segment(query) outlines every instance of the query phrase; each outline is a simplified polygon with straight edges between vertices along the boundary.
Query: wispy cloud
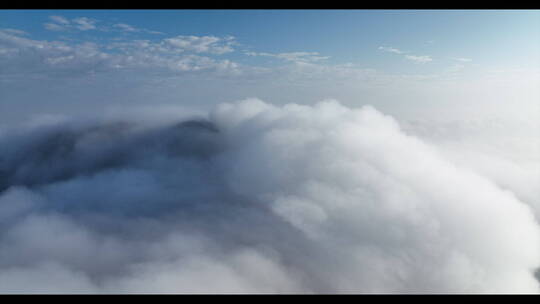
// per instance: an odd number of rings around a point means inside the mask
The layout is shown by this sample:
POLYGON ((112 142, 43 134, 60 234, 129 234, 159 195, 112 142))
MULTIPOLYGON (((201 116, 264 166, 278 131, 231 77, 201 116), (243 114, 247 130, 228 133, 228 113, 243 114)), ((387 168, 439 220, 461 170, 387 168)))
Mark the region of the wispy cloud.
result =
POLYGON ((198 53, 204 53, 221 54, 228 53, 234 51, 233 46, 235 43, 235 37, 229 36, 222 38, 214 36, 185 36, 181 35, 175 37, 166 39, 163 41, 165 45, 163 46, 173 50, 182 52, 185 51, 192 51, 198 53))
POLYGON ((43 41, 26 38, 3 29, 0 33, 0 64, 3 68, 0 73, 4 75, 20 75, 35 74, 66 75, 83 74, 124 69, 152 69, 173 72, 188 72, 209 70, 234 72, 238 66, 235 62, 228 60, 219 60, 202 54, 218 55, 227 52, 234 51, 230 45, 235 41, 233 37, 195 36, 181 36, 167 39, 157 42, 151 42, 147 40, 137 40, 120 43, 111 43, 104 45, 88 42, 73 44, 57 41, 43 41))
POLYGON ((55 23, 45 23, 44 26, 47 30, 56 31, 64 31, 68 29, 68 27, 55 23))
POLYGON ((404 58, 408 60, 412 61, 416 63, 425 63, 433 61, 433 59, 428 55, 416 55, 408 54, 410 53, 393 47, 381 46, 378 49, 385 52, 393 53, 401 55, 404 55, 404 58))
POLYGON ((22 30, 6 28, 2 28, 4 29, 0 29, 1 32, 4 32, 13 35, 28 35, 28 33, 22 30))
POLYGON ((83 31, 96 29, 95 23, 98 21, 96 20, 84 17, 79 17, 81 18, 76 18, 72 20, 73 23, 76 28, 83 31))
POLYGON ((288 61, 295 62, 304 62, 302 63, 311 62, 315 62, 323 60, 330 58, 329 56, 322 56, 317 52, 293 52, 277 53, 255 52, 246 52, 245 54, 249 56, 261 56, 272 57, 288 61))
POLYGON ((429 56, 425 55, 421 56, 411 55, 405 55, 405 58, 416 63, 424 63, 431 62, 433 59, 429 56))
POLYGON ((470 62, 473 60, 471 59, 462 57, 459 57, 455 58, 451 58, 457 61, 464 62, 470 62))
POLYGON ((60 16, 50 16, 49 18, 53 21, 57 23, 58 24, 64 24, 66 25, 70 24, 70 21, 64 17, 60 16))
POLYGON ((116 24, 113 26, 127 32, 134 32, 139 31, 136 28, 130 25, 123 23, 118 23, 120 24, 116 24))
POLYGON ((152 34, 164 34, 164 33, 157 31, 150 30, 136 27, 125 23, 116 23, 118 24, 114 24, 113 27, 116 28, 121 31, 126 32, 130 32, 134 33, 141 32, 152 34))
POLYGON ((64 17, 54 15, 56 16, 50 16, 49 18, 52 22, 45 23, 44 26, 47 30, 56 31, 61 31, 72 30, 72 29, 84 31, 97 29, 96 22, 97 24, 98 20, 85 17, 74 18, 70 20, 64 17))
POLYGON ((396 48, 390 47, 380 46, 378 49, 383 51, 393 53, 399 54, 403 54, 406 53, 396 48))

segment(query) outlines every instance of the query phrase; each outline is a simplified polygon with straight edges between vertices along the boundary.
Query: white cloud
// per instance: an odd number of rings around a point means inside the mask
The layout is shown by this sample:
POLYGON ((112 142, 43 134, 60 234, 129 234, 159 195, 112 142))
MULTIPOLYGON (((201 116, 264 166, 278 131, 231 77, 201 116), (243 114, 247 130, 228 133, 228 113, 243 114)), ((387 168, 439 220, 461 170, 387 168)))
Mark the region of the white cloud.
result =
POLYGON ((70 45, 64 42, 52 41, 40 41, 16 36, 4 31, 0 33, 0 46, 3 50, 0 54, 0 62, 4 63, 3 75, 16 75, 33 74, 38 71, 45 75, 62 73, 69 76, 80 73, 84 74, 122 69, 158 69, 175 72, 192 72, 210 70, 235 73, 238 68, 238 64, 229 60, 218 60, 213 58, 192 54, 199 53, 221 54, 232 51, 230 45, 234 43, 232 38, 205 37, 188 36, 191 38, 184 40, 176 38, 166 39, 156 43, 144 40, 136 40, 125 43, 116 43, 110 44, 105 47, 92 43, 85 43, 70 45))
POLYGON ((78 18, 72 19, 72 21, 75 25, 74 26, 80 30, 84 31, 96 29, 95 23, 98 21, 96 20, 84 17, 80 17, 78 18))
POLYGON ((115 27, 119 28, 124 31, 133 32, 137 31, 137 29, 130 25, 124 23, 114 24, 115 27))
POLYGON ((156 31, 140 28, 124 23, 117 23, 113 24, 105 25, 100 21, 95 19, 83 17, 74 18, 70 20, 64 17, 60 16, 50 16, 49 18, 52 22, 45 23, 44 26, 47 29, 53 31, 62 31, 75 30, 86 31, 91 30, 110 31, 111 29, 115 29, 118 31, 134 33, 138 33, 157 34, 161 35, 164 33, 156 31), (97 24, 99 21, 102 25, 98 27, 97 24))
POLYGON ((397 54, 403 54, 406 53, 398 49, 391 47, 387 47, 381 46, 377 49, 387 52, 389 52, 397 54))
POLYGON ((425 55, 421 56, 411 55, 405 55, 405 58, 412 61, 416 63, 425 63, 433 61, 433 59, 429 56, 425 55))
POLYGON ((387 52, 403 55, 408 60, 412 61, 416 63, 425 63, 433 61, 433 59, 429 56, 425 55, 421 56, 413 55, 404 55, 408 53, 395 48, 390 47, 386 47, 380 46, 379 49, 380 50, 387 52))
POLYGON ((70 24, 70 21, 64 17, 60 16, 50 16, 49 18, 55 22, 59 24, 67 25, 70 24))
POLYGON ((164 34, 161 32, 144 29, 138 28, 128 24, 122 23, 116 23, 118 24, 114 24, 113 27, 117 28, 122 31, 127 32, 142 32, 152 34, 164 34))
POLYGON ((5 33, 13 35, 20 36, 28 35, 28 33, 22 30, 6 28, 2 28, 4 29, 0 29, 1 32, 5 32, 5 33))
POLYGON ((95 24, 99 21, 97 20, 85 17, 80 17, 69 20, 67 18, 60 16, 51 16, 49 17, 53 22, 45 23, 44 26, 47 29, 53 31, 63 31, 70 30, 74 29, 84 31, 90 30, 94 30, 98 29, 95 24))
MULTIPOLYGON (((0 183, 0 218, 8 219, 0 233, 0 292, 115 293, 456 293, 532 293, 540 291, 532 272, 540 265, 540 229, 531 208, 489 174, 445 154, 435 125, 424 125, 405 131, 397 121, 369 106, 350 108, 330 100, 311 105, 288 104, 277 106, 254 99, 218 105, 204 119, 169 121, 147 126, 127 116, 120 120, 89 120, 16 131, 0 136, 0 168, 4 175, 0 183), (423 131, 435 136, 437 143, 417 137, 423 131)), ((470 162, 481 159, 500 168, 501 164, 479 155, 470 162)), ((470 138, 476 151, 480 145, 475 134, 470 138)), ((441 128, 455 134, 456 126, 441 128)), ((465 127, 462 134, 470 134, 470 128, 465 127)), ((459 137, 451 142, 460 147, 459 137)), ((509 179, 520 175, 516 170, 509 179)))
POLYGON ((59 24, 53 23, 45 23, 44 26, 47 30, 56 31, 63 31, 67 29, 67 28, 59 24))
POLYGON ((184 36, 180 35, 172 38, 164 39, 164 44, 171 49, 169 50, 183 52, 184 51, 192 51, 198 53, 203 53, 222 54, 231 52, 234 50, 232 46, 234 45, 234 37, 228 37, 222 38, 214 36, 184 36))
POLYGON ((445 156, 461 166, 473 169, 490 179, 502 188, 511 190, 520 200, 532 207, 536 214, 537 218, 540 218, 540 194, 537 190, 540 182, 540 140, 536 135, 540 130, 540 124, 537 119, 527 120, 513 120, 506 117, 468 120, 464 119, 451 119, 441 122, 435 122, 427 120, 417 120, 412 123, 407 123, 403 125, 407 132, 413 134, 434 145, 445 156))
POLYGON ((246 52, 245 54, 249 56, 262 56, 278 58, 286 61, 304 63, 311 62, 315 62, 323 60, 330 58, 329 56, 322 56, 317 52, 293 52, 277 53, 255 52, 246 52))

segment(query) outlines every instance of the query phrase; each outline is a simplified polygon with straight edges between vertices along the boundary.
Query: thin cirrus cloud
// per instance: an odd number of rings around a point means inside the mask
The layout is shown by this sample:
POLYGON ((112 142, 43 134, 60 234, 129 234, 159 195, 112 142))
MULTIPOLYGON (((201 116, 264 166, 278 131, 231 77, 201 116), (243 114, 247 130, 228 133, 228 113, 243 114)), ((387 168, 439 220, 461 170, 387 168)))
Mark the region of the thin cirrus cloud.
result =
POLYGON ((428 55, 417 55, 407 54, 409 53, 396 48, 385 46, 380 46, 378 49, 382 51, 401 55, 404 55, 404 58, 410 61, 417 63, 427 63, 433 61, 432 57, 428 55))
POLYGON ((405 58, 416 63, 425 63, 430 62, 433 60, 430 56, 424 55, 424 56, 406 55, 405 58))
POLYGON ((136 32, 137 30, 136 28, 130 25, 123 23, 118 23, 120 24, 115 24, 114 26, 124 31, 129 32, 136 32))
POLYGON ((377 49, 387 52, 389 52, 399 54, 403 54, 404 52, 396 48, 390 47, 381 46, 377 49))
POLYGON ((70 24, 70 21, 64 17, 60 16, 50 16, 50 19, 59 24, 70 24))
POLYGON ((164 42, 170 46, 179 50, 186 51, 192 51, 198 53, 205 53, 222 54, 232 52, 235 38, 231 36, 229 36, 222 38, 214 36, 187 36, 181 35, 171 38, 165 39, 164 42))
POLYGON ((164 33, 157 31, 150 30, 141 28, 138 28, 128 24, 124 23, 116 23, 118 24, 114 24, 113 27, 121 31, 126 32, 136 33, 140 32, 152 34, 160 34, 158 35, 164 34, 164 33))
POLYGON ((56 31, 61 31, 78 30, 82 31, 95 30, 106 31, 115 30, 123 32, 138 33, 159 34, 163 34, 162 32, 156 31, 140 28, 124 23, 120 23, 105 25, 97 26, 97 22, 102 23, 101 21, 95 19, 84 17, 79 17, 71 19, 62 16, 55 15, 49 16, 50 22, 45 23, 44 26, 47 30, 56 31))
POLYGON ((97 20, 85 17, 74 18, 70 20, 64 17, 60 16, 50 16, 49 18, 52 22, 45 23, 44 25, 46 29, 54 31, 65 31, 74 29, 82 31, 93 30, 98 29, 97 25, 96 27, 97 20))
POLYGON ((256 52, 245 52, 246 55, 251 56, 259 56, 272 57, 280 59, 287 61, 301 63, 315 62, 323 60, 330 58, 329 56, 322 56, 317 52, 290 52, 278 53, 256 52))

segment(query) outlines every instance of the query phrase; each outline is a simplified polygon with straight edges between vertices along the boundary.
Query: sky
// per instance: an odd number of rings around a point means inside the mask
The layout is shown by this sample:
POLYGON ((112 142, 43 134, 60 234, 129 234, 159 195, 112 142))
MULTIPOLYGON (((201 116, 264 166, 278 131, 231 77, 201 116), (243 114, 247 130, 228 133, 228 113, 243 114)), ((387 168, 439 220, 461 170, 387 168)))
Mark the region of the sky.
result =
POLYGON ((463 115, 471 105, 484 114, 507 106, 516 95, 521 103, 536 98, 539 91, 534 89, 540 65, 540 12, 532 10, 218 10, 2 10, 0 14, 0 27, 2 31, 2 104, 2 119, 11 121, 29 119, 29 115, 45 112, 74 114, 92 107, 102 109, 119 104, 176 104, 201 106, 251 97, 256 97, 276 103, 290 102, 311 103, 330 97, 351 105, 371 104, 384 110, 410 116, 424 115, 423 109, 432 114, 459 99, 468 104, 459 115, 463 115), (48 97, 43 103, 33 104, 36 96, 48 97))
POLYGON ((158 40, 167 36, 186 35, 226 37, 234 36, 243 47, 253 51, 276 53, 307 51, 317 52, 331 57, 330 62, 337 64, 351 62, 373 68, 396 68, 406 72, 407 67, 402 61, 385 58, 376 54, 377 48, 382 45, 397 48, 417 55, 434 56, 443 64, 452 63, 451 58, 474 57, 478 63, 496 66, 528 64, 530 60, 536 60, 539 48, 538 27, 538 11, 504 10, 463 11, 457 10, 396 10, 392 11, 368 10, 226 10, 219 11, 207 10, 198 11, 186 10, 109 10, 19 11, 2 11, 1 27, 14 28, 26 31, 41 39, 54 40, 60 36, 104 40, 120 37, 120 32, 105 31, 115 24, 126 24, 163 33, 162 37, 140 32, 131 34, 130 38, 158 40), (43 24, 55 22, 48 18, 54 14, 70 18, 86 17, 96 21, 96 29, 87 29, 84 33, 75 31, 51 31, 43 24))
POLYGON ((0 293, 493 293, 540 293, 540 43, 540 10, 509 10, 0 10, 0 293))

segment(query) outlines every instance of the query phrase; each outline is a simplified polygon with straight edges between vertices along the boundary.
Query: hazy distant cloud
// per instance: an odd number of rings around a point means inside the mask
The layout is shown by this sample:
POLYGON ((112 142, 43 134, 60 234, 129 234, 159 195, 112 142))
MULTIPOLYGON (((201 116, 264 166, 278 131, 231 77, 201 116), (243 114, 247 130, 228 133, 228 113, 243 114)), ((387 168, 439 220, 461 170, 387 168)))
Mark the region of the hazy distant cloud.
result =
POLYGON ((22 30, 6 28, 2 28, 0 31, 4 32, 8 34, 15 35, 28 35, 28 33, 22 30))
POLYGON ((431 62, 433 59, 429 56, 426 55, 422 56, 409 55, 405 55, 405 58, 414 62, 419 63, 424 63, 431 62))
POLYGON ((83 43, 76 45, 69 45, 65 43, 56 41, 43 41, 35 40, 8 34, 0 31, 0 46, 4 51, 0 56, 0 61, 3 67, 1 74, 8 75, 21 75, 38 73, 44 75, 51 73, 85 73, 105 69, 109 61, 114 57, 100 51, 99 46, 93 43, 83 43))
POLYGON ((47 29, 53 31, 63 31, 73 29, 81 30, 82 31, 93 30, 97 29, 95 24, 99 21, 97 20, 85 17, 74 18, 70 20, 64 17, 55 15, 48 18, 54 22, 45 23, 44 26, 47 29))
POLYGON ((381 46, 377 49, 387 52, 403 55, 408 60, 412 61, 416 63, 425 63, 433 61, 433 59, 429 56, 425 55, 421 56, 408 54, 410 52, 406 52, 392 47, 390 47, 381 46))
POLYGON ((294 62, 315 62, 323 60, 330 58, 329 56, 322 56, 317 52, 291 52, 277 53, 255 52, 245 52, 246 55, 251 56, 262 56, 278 58, 284 60, 294 62))
POLYGON ((161 32, 155 31, 139 28, 133 26, 125 23, 116 23, 118 24, 114 24, 113 27, 117 28, 122 31, 127 32, 131 32, 135 33, 138 32, 142 32, 152 34, 164 34, 161 32))
POLYGON ((67 30, 67 27, 64 26, 56 23, 45 23, 44 26, 47 30, 56 31, 62 31, 67 30))
POLYGON ((81 18, 76 18, 72 20, 75 25, 75 27, 83 31, 89 30, 96 29, 95 23, 98 21, 89 18, 83 17, 79 17, 81 18))
POLYGON ((63 24, 67 25, 70 24, 70 21, 64 17, 60 16, 50 16, 49 18, 55 22, 59 24, 63 24))
POLYGON ((137 29, 130 25, 123 23, 118 23, 120 24, 115 24, 114 26, 124 31, 131 32, 136 32, 137 30, 137 29))
POLYGON ((203 53, 222 54, 231 52, 234 50, 232 46, 235 44, 235 37, 229 36, 222 38, 214 36, 185 36, 181 35, 175 37, 166 39, 163 41, 168 47, 177 51, 192 51, 198 53, 203 53))
POLYGON ((66 75, 83 74, 124 69, 159 69, 171 72, 215 71, 237 73, 238 64, 229 60, 219 60, 206 56, 199 55, 199 53, 220 54, 232 51, 230 45, 234 44, 234 39, 229 37, 222 38, 205 36, 201 37, 194 36, 165 39, 159 42, 152 42, 145 40, 136 40, 124 43, 111 43, 105 46, 88 42, 77 44, 72 44, 56 41, 42 41, 25 38, 15 35, 8 31, 0 31, 0 61, 3 67, 0 74, 9 75, 26 75, 24 73, 61 76, 66 75))
POLYGON ((472 60, 472 59, 460 57, 456 58, 453 58, 454 60, 462 62, 471 62, 472 60))
POLYGON ((163 33, 146 29, 140 28, 124 23, 107 24, 95 19, 83 17, 74 18, 70 20, 62 16, 58 16, 50 16, 49 18, 52 22, 45 23, 44 26, 47 29, 53 31, 60 31, 75 30, 86 31, 91 30, 110 31, 111 29, 115 29, 122 32, 141 33, 156 34, 163 34, 163 33), (96 26, 99 21, 102 26, 96 26))
POLYGON ((453 73, 455 73, 461 71, 465 68, 465 65, 461 64, 456 64, 452 65, 446 69, 446 72, 453 73))
POLYGON ((389 52, 399 54, 403 54, 404 52, 396 48, 390 47, 381 46, 377 49, 387 52, 389 52))

